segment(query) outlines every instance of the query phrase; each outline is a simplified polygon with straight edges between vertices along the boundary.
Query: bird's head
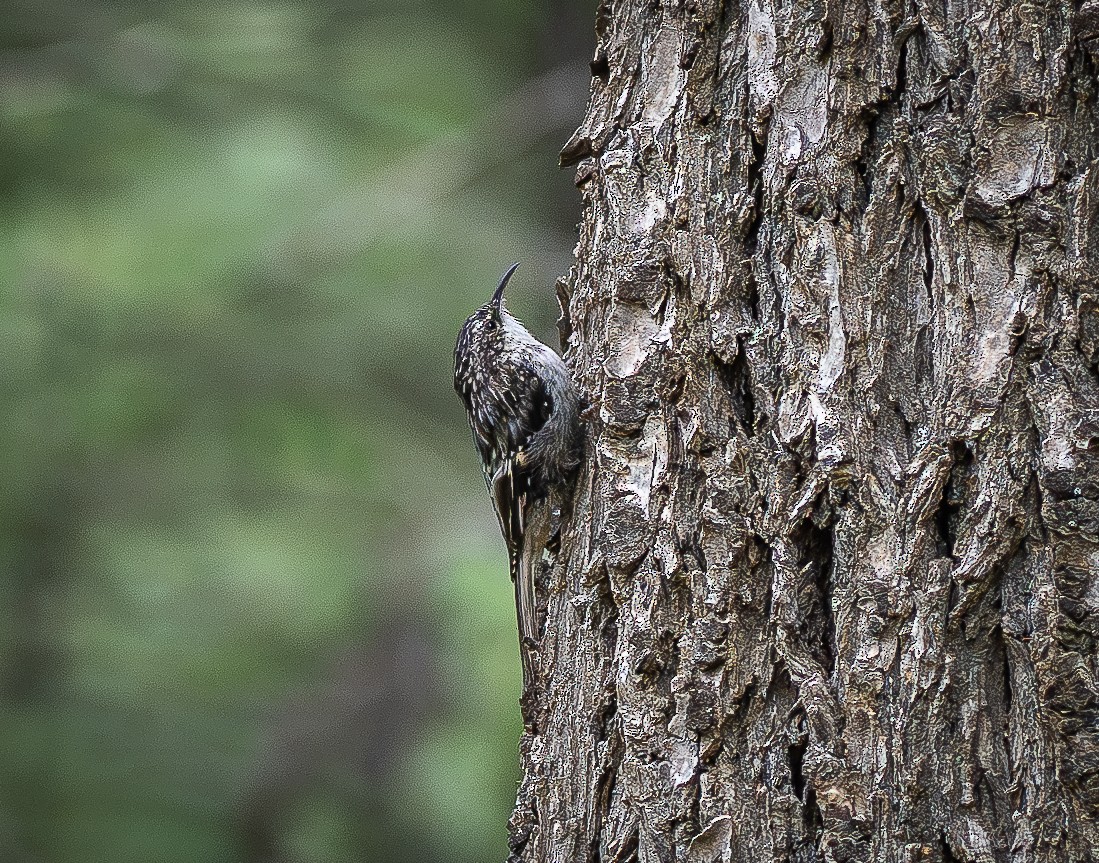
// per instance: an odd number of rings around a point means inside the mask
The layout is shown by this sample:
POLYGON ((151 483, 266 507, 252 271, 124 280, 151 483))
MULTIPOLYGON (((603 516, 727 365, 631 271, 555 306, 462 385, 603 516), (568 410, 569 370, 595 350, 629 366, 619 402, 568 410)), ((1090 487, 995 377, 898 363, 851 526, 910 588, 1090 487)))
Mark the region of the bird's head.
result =
POLYGON ((470 342, 478 342, 501 336, 506 320, 511 318, 503 304, 503 296, 504 290, 509 280, 519 265, 518 261, 510 267, 503 275, 490 300, 475 311, 467 320, 463 328, 463 335, 470 342))

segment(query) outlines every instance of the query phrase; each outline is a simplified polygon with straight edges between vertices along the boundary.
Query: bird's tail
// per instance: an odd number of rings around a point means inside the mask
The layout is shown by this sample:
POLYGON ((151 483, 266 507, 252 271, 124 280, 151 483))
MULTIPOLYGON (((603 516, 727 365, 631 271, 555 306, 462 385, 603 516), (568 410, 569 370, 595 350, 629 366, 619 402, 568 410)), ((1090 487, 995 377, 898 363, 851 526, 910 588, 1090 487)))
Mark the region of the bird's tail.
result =
POLYGON ((526 543, 522 543, 511 556, 511 576, 514 583, 520 655, 523 679, 523 689, 525 693, 533 680, 533 652, 537 649, 538 639, 537 610, 535 600, 533 561, 526 551, 526 543))
POLYGON ((523 508, 522 531, 512 563, 512 575, 515 585, 517 616, 524 683, 524 691, 534 677, 535 655, 541 641, 535 594, 535 577, 541 562, 543 553, 551 533, 553 508, 549 500, 544 498, 526 503, 523 508))

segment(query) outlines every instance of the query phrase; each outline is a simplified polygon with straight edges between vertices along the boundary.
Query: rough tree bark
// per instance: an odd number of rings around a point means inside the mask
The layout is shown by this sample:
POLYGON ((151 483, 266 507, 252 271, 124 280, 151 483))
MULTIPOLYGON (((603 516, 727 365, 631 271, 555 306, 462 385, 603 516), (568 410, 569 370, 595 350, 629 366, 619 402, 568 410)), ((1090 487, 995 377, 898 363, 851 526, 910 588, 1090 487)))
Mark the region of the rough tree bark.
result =
POLYGON ((525 861, 1086 861, 1099 859, 1099 365, 1099 39, 1099 2, 951 0, 944 2, 607 0, 599 10, 590 109, 561 159, 575 166, 585 206, 575 268, 560 286, 570 363, 595 407, 571 521, 539 587, 545 617, 538 696, 528 701, 522 784, 511 824, 512 858, 525 861))

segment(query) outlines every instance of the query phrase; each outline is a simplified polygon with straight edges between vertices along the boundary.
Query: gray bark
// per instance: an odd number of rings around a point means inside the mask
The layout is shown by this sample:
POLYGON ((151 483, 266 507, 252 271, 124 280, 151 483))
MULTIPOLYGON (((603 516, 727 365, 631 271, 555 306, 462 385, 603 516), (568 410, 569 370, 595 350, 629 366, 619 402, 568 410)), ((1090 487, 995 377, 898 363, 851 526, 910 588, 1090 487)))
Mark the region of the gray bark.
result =
POLYGON ((544 636, 522 749, 524 776, 511 826, 513 858, 525 861, 1086 861, 1099 859, 1099 295, 1099 2, 817 2, 608 0, 600 9, 588 117, 563 152, 585 201, 576 265, 560 286, 570 364, 593 405, 585 460, 559 550, 541 575, 544 636))

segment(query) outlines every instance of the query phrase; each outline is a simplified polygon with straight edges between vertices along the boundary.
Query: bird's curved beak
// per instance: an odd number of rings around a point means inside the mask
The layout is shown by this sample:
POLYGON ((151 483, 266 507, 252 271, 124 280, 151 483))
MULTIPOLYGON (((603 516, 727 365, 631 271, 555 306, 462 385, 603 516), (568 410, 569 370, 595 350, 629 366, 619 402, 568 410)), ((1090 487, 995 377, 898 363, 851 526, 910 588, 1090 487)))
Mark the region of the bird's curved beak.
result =
POLYGON ((494 293, 490 305, 498 315, 500 313, 504 290, 511 276, 519 266, 519 262, 516 262, 504 273, 494 293))

